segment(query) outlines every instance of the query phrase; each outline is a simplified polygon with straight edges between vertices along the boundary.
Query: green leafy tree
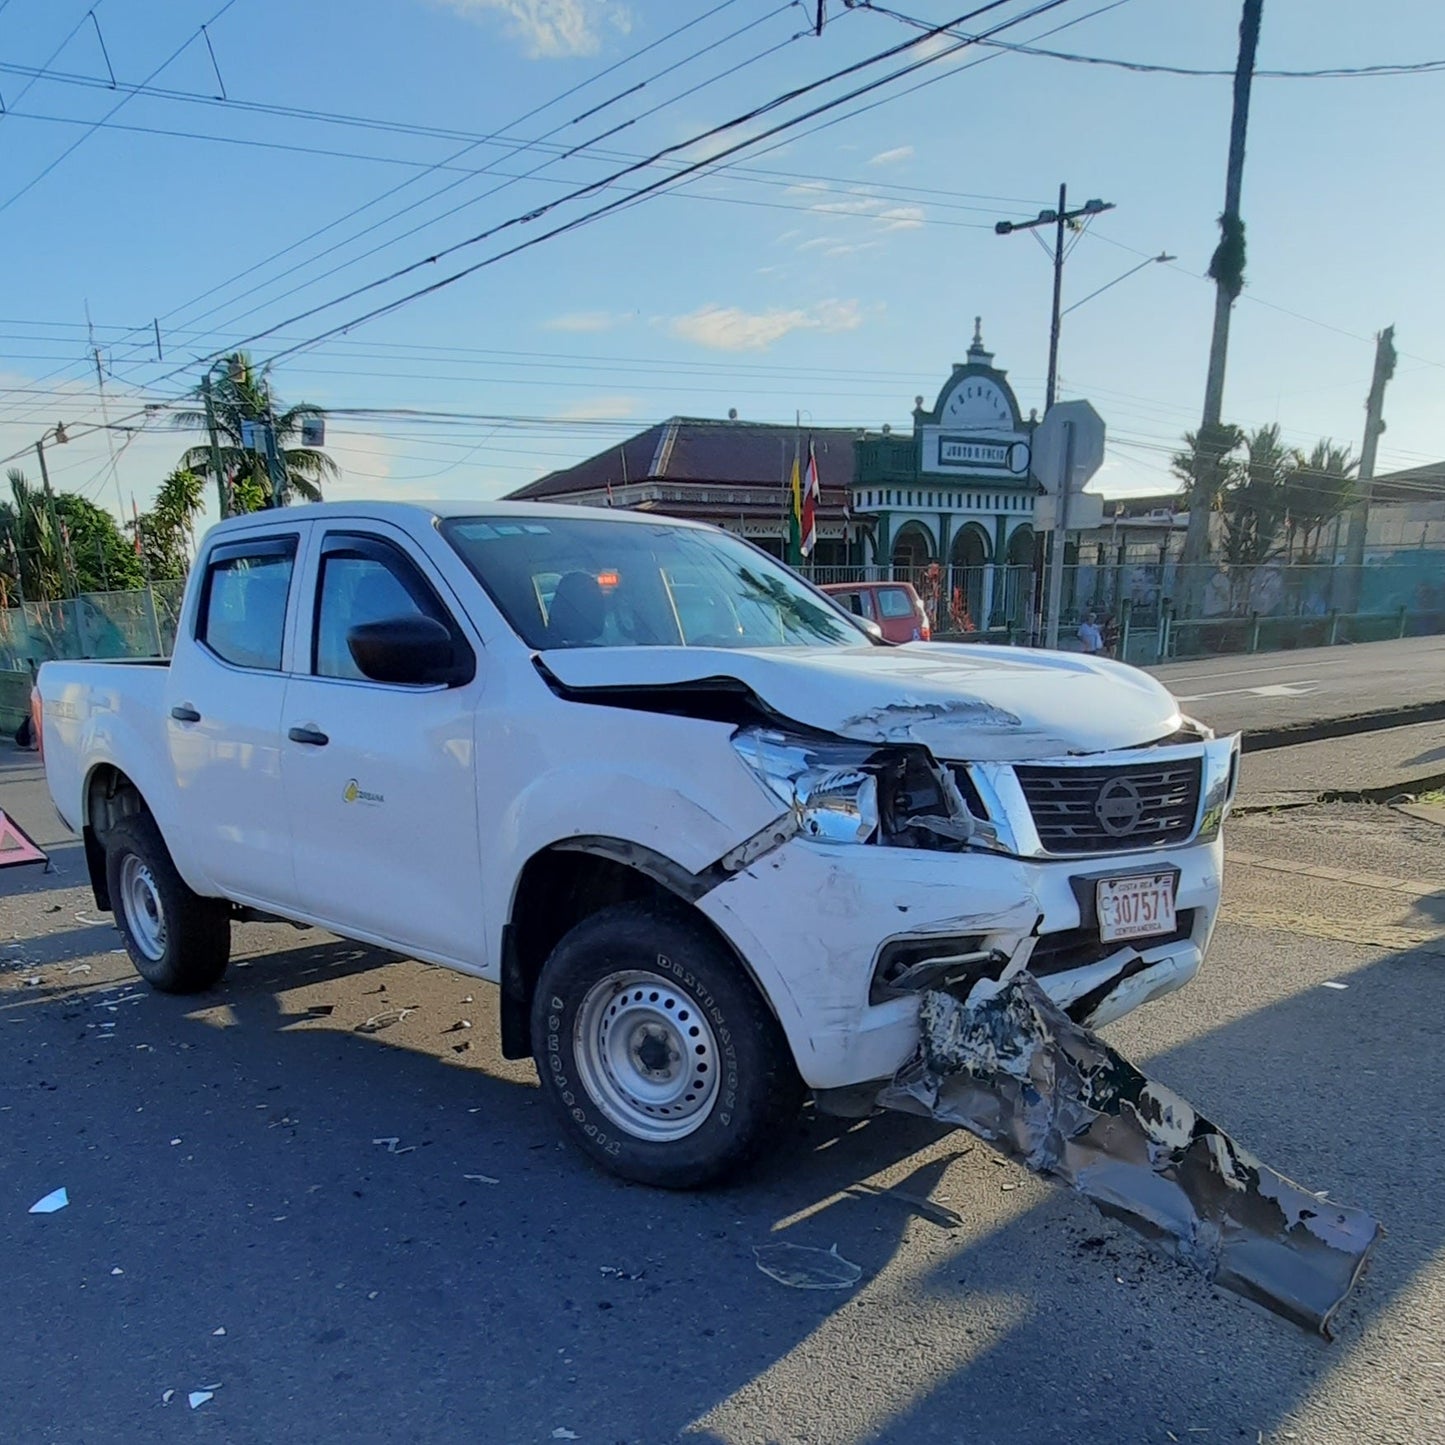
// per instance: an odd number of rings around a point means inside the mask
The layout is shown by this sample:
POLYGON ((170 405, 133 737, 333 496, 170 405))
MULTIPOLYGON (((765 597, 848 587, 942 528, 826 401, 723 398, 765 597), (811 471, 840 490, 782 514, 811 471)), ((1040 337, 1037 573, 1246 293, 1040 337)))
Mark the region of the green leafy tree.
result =
POLYGON ((128 525, 133 544, 138 532, 146 570, 152 580, 180 580, 187 575, 194 548, 194 525, 204 506, 204 477, 184 467, 177 467, 163 481, 151 508, 128 525))
MULTIPOLYGON (((212 382, 212 408, 220 443, 220 462, 233 512, 256 511, 270 503, 272 489, 265 452, 243 446, 243 423, 259 423, 274 415, 276 440, 286 478, 285 489, 313 502, 321 500, 323 482, 339 475, 335 462, 321 450, 298 446, 304 421, 325 416, 321 407, 306 402, 285 406, 272 393, 268 374, 256 370, 247 354, 239 351, 227 359, 226 371, 218 370, 212 382)), ((190 446, 181 458, 180 469, 205 474, 211 465, 209 444, 190 446)), ((203 432, 208 422, 203 405, 173 413, 173 423, 180 429, 203 432)), ((203 401, 203 388, 199 387, 191 394, 199 402, 203 401)))
POLYGON ((62 546, 67 550, 66 571, 73 562, 76 583, 81 593, 134 589, 144 585, 144 572, 132 541, 126 538, 113 515, 84 497, 60 492, 56 497, 56 513, 62 527, 62 546))

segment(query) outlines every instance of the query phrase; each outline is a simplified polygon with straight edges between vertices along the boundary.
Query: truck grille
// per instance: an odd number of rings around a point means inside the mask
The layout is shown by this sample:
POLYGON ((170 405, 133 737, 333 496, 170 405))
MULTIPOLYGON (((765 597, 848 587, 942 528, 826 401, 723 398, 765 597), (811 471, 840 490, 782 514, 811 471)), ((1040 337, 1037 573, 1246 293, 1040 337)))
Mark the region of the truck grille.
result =
POLYGON ((1163 762, 1091 767, 1018 766, 1015 770, 1044 850, 1054 854, 1087 854, 1124 852, 1185 842, 1194 832, 1200 799, 1202 760, 1196 757, 1163 762))

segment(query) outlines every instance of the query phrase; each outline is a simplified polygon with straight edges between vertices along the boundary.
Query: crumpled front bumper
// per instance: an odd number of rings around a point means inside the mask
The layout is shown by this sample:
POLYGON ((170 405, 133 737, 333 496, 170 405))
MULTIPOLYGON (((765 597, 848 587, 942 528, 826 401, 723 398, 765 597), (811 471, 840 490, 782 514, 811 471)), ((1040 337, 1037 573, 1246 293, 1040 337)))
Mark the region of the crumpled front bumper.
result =
POLYGON ((959 853, 867 846, 837 847, 795 838, 766 853, 696 903, 731 942, 775 1007, 804 1080, 814 1089, 835 1089, 891 1078, 916 1049, 919 1037, 917 994, 870 1001, 870 991, 884 946, 899 940, 981 939, 981 949, 1005 955, 1014 967, 1026 965, 1039 939, 1079 943, 1079 962, 1071 967, 1069 948, 1057 949, 1040 984, 1051 999, 1091 1026, 1099 1026, 1185 984, 1198 970, 1217 915, 1223 855, 1219 837, 1185 847, 1101 858, 1025 859, 975 850, 959 853), (1177 869, 1176 904, 1192 920, 1185 936, 1166 942, 1141 941, 1102 951, 1077 883, 1177 869))
POLYGON ((919 1051, 877 1098, 882 1105, 965 1127, 1032 1170, 1065 1185, 1211 1279, 1310 1330, 1330 1336, 1335 1315, 1361 1274, 1381 1230, 1371 1215, 1303 1189, 1252 1155, 1168 1087, 1147 1077, 1101 1039, 1056 1007, 1026 970, 979 981, 969 990, 929 990, 922 999, 919 1051))

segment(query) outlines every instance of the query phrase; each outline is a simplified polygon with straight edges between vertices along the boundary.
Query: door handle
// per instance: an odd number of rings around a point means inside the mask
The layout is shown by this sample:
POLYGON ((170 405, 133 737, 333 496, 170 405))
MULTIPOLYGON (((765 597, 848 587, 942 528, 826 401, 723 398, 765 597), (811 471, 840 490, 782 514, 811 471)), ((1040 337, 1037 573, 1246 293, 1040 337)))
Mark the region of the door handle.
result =
POLYGON ((305 745, 321 747, 327 745, 329 741, 329 737, 318 729, 308 726, 289 728, 288 737, 292 742, 305 745))
POLYGON ((193 724, 201 721, 201 714, 189 704, 178 704, 170 709, 170 717, 179 722, 193 724))

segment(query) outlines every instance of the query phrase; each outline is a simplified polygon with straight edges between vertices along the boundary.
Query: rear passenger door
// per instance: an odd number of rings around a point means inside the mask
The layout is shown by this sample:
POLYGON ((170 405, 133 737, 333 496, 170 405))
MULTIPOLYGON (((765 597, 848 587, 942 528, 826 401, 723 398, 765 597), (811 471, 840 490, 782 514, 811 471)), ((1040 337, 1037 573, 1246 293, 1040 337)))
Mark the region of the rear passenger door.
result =
POLYGON ((311 918, 437 960, 475 965, 483 953, 481 878, 473 722, 481 687, 481 651, 443 582, 406 536, 374 522, 317 526, 314 567, 308 569, 306 619, 284 707, 283 771, 301 911, 311 918), (351 656, 346 635, 355 625, 421 615, 442 623, 478 663, 472 681, 454 687, 383 684, 364 678, 351 656))
POLYGON ((288 820, 281 779, 281 714, 288 662, 288 622, 295 612, 298 562, 310 524, 302 523, 219 541, 206 555, 194 613, 186 622, 188 634, 179 639, 168 675, 165 734, 179 806, 181 844, 175 851, 188 880, 200 889, 282 911, 295 903, 288 820))

